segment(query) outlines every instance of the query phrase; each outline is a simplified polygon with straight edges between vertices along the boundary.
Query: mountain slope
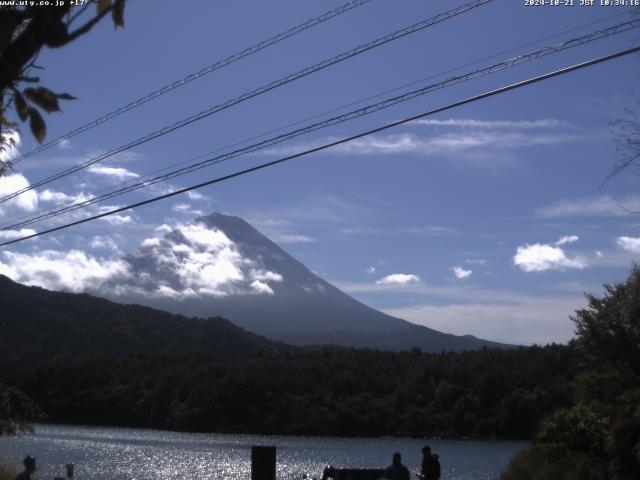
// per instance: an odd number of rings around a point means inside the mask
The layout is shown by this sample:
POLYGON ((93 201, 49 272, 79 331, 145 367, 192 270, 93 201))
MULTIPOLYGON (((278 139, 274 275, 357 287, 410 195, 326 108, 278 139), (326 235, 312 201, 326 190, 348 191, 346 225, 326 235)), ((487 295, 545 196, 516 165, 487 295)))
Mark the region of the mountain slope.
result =
POLYGON ((223 355, 236 354, 279 353, 287 351, 290 347, 264 338, 246 331, 221 318, 196 319, 168 313, 137 305, 124 305, 88 295, 54 292, 35 287, 26 287, 0 275, 0 358, 7 362, 19 361, 75 359, 85 357, 114 357, 136 353, 171 355, 179 356, 196 353, 219 354, 223 355))
POLYGON ((485 346, 509 347, 470 336, 455 336, 410 323, 375 310, 359 302, 316 275, 241 218, 215 213, 159 237, 147 239, 139 250, 124 259, 128 266, 128 274, 113 279, 100 293, 120 302, 134 302, 189 316, 207 317, 214 315, 222 316, 247 329, 270 338, 298 345, 326 344, 399 350, 417 347, 429 351, 478 349, 485 346))

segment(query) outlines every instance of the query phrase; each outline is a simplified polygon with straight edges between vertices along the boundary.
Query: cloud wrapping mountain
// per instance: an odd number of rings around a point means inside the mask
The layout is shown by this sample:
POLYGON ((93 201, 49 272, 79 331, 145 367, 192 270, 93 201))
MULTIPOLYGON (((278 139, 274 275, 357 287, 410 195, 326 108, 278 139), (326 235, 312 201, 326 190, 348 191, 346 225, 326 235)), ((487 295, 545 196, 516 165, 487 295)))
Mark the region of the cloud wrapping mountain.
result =
MULTIPOLYGON (((4 252, 0 262, 0 273, 20 282, 56 290, 93 293, 121 303, 137 303, 192 317, 222 316, 247 329, 271 338, 295 344, 334 344, 391 349, 405 349, 417 346, 429 351, 474 349, 484 346, 501 346, 470 336, 457 336, 443 333, 393 317, 362 304, 322 279, 240 218, 213 214, 189 224, 180 224, 173 228, 163 225, 132 254, 119 259, 97 257, 78 250, 63 252, 48 250, 32 253, 4 252)), ((383 288, 400 287, 419 282, 419 278, 412 274, 391 274, 378 281, 383 288)), ((103 236, 92 240, 93 247, 112 254, 117 251, 107 237, 103 236)))
POLYGON ((112 278, 105 291, 118 296, 123 292, 135 292, 139 295, 149 298, 168 298, 180 301, 189 298, 220 297, 230 295, 274 295, 272 285, 283 280, 282 274, 267 270, 258 259, 253 259, 242 254, 237 246, 222 230, 209 228, 205 223, 199 221, 192 224, 178 226, 169 233, 145 239, 140 249, 132 255, 125 258, 129 274, 112 278))

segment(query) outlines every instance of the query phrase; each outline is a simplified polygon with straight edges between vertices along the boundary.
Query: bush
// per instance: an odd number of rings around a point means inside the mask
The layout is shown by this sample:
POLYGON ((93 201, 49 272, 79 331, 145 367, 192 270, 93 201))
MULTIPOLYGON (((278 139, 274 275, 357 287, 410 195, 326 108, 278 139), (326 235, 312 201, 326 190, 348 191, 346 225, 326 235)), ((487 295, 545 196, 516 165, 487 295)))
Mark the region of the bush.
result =
POLYGON ((0 460, 0 480, 14 480, 17 474, 13 469, 0 460))

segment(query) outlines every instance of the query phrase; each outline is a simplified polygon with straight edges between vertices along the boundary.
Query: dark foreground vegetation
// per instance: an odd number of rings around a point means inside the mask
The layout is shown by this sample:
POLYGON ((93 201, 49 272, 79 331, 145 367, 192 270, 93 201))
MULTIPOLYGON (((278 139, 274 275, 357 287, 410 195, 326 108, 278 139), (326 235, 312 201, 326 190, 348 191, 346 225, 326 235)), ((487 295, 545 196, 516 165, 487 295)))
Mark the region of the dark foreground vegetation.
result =
POLYGON ((270 340, 247 331, 222 318, 216 317, 204 319, 190 318, 138 305, 124 305, 90 295, 48 291, 37 287, 26 287, 0 274, 0 362, 30 363, 37 361, 66 360, 85 358, 107 358, 122 357, 133 353, 154 355, 171 354, 186 355, 195 354, 238 355, 262 353, 283 353, 293 348, 287 345, 270 340))
POLYGON ((573 393, 571 404, 555 411, 543 421, 537 430, 532 447, 514 458, 502 480, 552 480, 559 479, 594 480, 640 480, 640 268, 635 267, 626 282, 607 287, 604 298, 589 297, 589 308, 576 311, 573 319, 577 328, 577 337, 571 346, 580 363, 578 374, 570 387, 573 393))
POLYGON ((575 369, 573 354, 563 345, 509 350, 485 350, 465 353, 425 354, 418 351, 399 353, 364 350, 326 350, 310 353, 226 358, 206 356, 190 356, 185 358, 136 356, 108 360, 102 359, 45 363, 25 367, 5 366, 3 381, 19 388, 41 405, 51 421, 199 431, 331 435, 410 435, 530 438, 540 419, 559 406, 569 405, 571 395, 567 386, 575 369))
POLYGON ((331 435, 401 435, 491 438, 533 438, 532 447, 513 458, 502 480, 627 480, 640 478, 640 269, 635 267, 626 282, 607 287, 604 298, 589 297, 589 307, 575 313, 576 339, 567 346, 556 345, 505 350, 491 349, 458 353, 427 354, 417 350, 399 353, 370 350, 327 348, 313 350, 277 348, 264 350, 251 343, 253 353, 225 354, 175 352, 171 355, 150 353, 94 358, 86 356, 31 363, 13 360, 0 361, 0 382, 11 387, 0 387, 0 420, 12 411, 14 416, 0 425, 0 429, 33 414, 20 412, 22 392, 35 401, 52 422, 112 425, 198 431, 331 435))

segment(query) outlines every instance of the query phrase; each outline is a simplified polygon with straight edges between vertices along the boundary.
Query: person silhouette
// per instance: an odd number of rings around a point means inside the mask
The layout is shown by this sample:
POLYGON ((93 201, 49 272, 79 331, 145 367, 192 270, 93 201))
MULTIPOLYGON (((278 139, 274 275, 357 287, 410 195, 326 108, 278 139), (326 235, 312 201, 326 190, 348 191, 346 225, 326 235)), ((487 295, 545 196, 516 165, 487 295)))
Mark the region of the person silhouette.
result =
POLYGON ((384 474, 384 478, 390 480, 410 480, 410 474, 408 468, 401 463, 401 454, 397 452, 393 454, 392 463, 389 467, 387 467, 384 474))
POLYGON ((23 463, 25 469, 15 477, 15 480, 31 480, 31 476, 36 470, 36 461, 34 457, 30 455, 26 455, 28 456, 24 458, 23 463))
POLYGON ((441 468, 439 460, 439 456, 431 453, 431 448, 427 445, 422 448, 423 455, 421 473, 420 478, 423 480, 439 480, 441 473, 441 468))

